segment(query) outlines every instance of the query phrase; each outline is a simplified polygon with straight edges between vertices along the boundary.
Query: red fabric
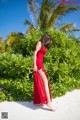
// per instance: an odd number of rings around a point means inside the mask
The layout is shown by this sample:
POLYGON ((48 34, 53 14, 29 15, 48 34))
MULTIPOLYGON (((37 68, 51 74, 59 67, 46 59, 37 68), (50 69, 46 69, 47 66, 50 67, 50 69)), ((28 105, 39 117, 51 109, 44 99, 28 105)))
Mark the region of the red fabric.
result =
MULTIPOLYGON (((39 103, 43 104, 46 104, 47 103, 47 99, 44 87, 44 84, 42 79, 38 72, 34 71, 33 73, 34 81, 34 101, 33 99, 34 104, 41 104, 39 103)), ((48 77, 45 70, 44 71, 43 61, 44 55, 45 55, 47 51, 45 47, 43 45, 41 49, 39 50, 41 51, 38 51, 36 58, 36 63, 38 70, 41 69, 42 69, 45 74, 48 80, 48 77)), ((52 102, 52 96, 50 92, 50 97, 52 102)), ((49 81, 48 83, 49 91, 50 91, 49 81)))

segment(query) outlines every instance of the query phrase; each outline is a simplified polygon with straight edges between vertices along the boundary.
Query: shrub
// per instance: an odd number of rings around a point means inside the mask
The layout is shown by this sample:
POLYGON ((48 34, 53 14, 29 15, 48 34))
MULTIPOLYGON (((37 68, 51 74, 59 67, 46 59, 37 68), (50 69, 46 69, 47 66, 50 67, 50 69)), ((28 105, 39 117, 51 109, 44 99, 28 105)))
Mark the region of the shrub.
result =
POLYGON ((28 56, 27 55, 25 59, 21 54, 11 54, 7 52, 6 53, 0 54, 0 76, 4 78, 14 78, 12 79, 18 78, 22 78, 26 77, 28 79, 33 78, 31 77, 32 71, 32 66, 31 68, 32 62, 32 57, 28 56))
POLYGON ((1 88, 3 88, 2 92, 1 90, 0 93, 0 101, 5 101, 3 100, 12 101, 23 101, 28 100, 29 101, 33 99, 33 83, 32 82, 27 80, 28 79, 15 79, 13 82, 13 79, 9 78, 11 79, 2 79, 0 80, 0 84, 1 88))
POLYGON ((48 33, 52 38, 52 43, 44 59, 44 66, 48 75, 49 80, 51 85, 51 90, 53 94, 53 97, 60 96, 64 94, 68 91, 70 91, 77 88, 78 89, 80 89, 80 41, 74 38, 72 38, 66 35, 66 34, 56 30, 56 31, 51 30, 39 31, 35 29, 34 29, 30 32, 31 33, 27 35, 26 34, 24 38, 20 40, 19 44, 15 46, 12 46, 11 51, 3 53, 4 54, 0 53, 0 71, 1 78, 5 78, 0 80, 0 86, 3 87, 5 86, 5 90, 1 92, 0 93, 2 97, 1 99, 4 100, 6 99, 6 95, 8 94, 8 91, 12 93, 14 95, 11 97, 9 97, 9 100, 28 100, 27 95, 31 101, 32 97, 33 85, 33 69, 32 71, 33 54, 34 48, 36 43, 44 33, 48 33), (18 91, 15 89, 14 84, 19 88, 18 91), (5 84, 5 80, 7 83, 8 84, 5 84), (15 92, 15 91, 17 91, 16 95, 15 92), (13 90, 11 89, 12 87, 13 89, 13 90), (26 88, 25 89, 25 90, 22 89, 26 88), (3 81, 3 86, 2 84, 3 81), (11 82, 10 80, 11 78, 11 82), (25 88, 24 86, 25 84, 25 88), (20 90, 21 88, 21 92, 20 90), (29 89, 29 93, 28 91, 29 89))

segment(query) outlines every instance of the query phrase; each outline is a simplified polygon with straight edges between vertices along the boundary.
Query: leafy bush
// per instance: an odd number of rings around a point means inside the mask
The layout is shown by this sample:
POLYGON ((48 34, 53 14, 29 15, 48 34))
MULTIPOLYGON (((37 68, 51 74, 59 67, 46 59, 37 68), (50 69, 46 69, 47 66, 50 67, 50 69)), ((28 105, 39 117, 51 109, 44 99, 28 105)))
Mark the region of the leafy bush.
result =
POLYGON ((2 97, 1 100, 5 100, 8 99, 7 95, 9 91, 10 93, 11 91, 12 95, 9 99, 10 100, 30 100, 34 97, 32 97, 33 91, 33 72, 32 67, 33 57, 33 53, 35 46, 36 43, 44 33, 48 33, 51 37, 52 39, 52 43, 44 59, 44 66, 48 75, 51 86, 51 90, 53 94, 53 97, 60 96, 64 94, 68 91, 75 89, 80 89, 80 41, 74 38, 72 38, 66 35, 66 34, 56 30, 56 31, 51 30, 39 31, 35 30, 37 29, 33 29, 29 34, 25 35, 25 37, 19 41, 19 43, 14 46, 12 46, 11 51, 1 54, 0 55, 0 74, 1 78, 0 83, 0 87, 4 87, 5 85, 5 90, 1 92, 0 93, 2 97), (14 85, 15 83, 16 87, 14 87, 14 85), (18 90, 15 88, 19 88, 18 90), (4 83, 7 82, 7 84, 4 83), (26 88, 25 89, 25 90, 22 89, 26 88), (15 92, 16 90, 17 92, 17 93, 15 92), (28 95, 29 99, 27 97, 28 95), (6 81, 5 79, 6 77, 6 81), (25 88, 24 86, 25 84, 25 88))
POLYGON ((33 29, 29 35, 28 34, 23 37, 25 38, 21 38, 19 42, 17 43, 19 44, 14 44, 12 47, 11 53, 17 53, 22 54, 25 58, 26 56, 27 55, 33 55, 33 52, 35 48, 35 45, 38 40, 38 38, 39 40, 43 33, 43 32, 39 31, 41 32, 37 31, 39 30, 33 29))
POLYGON ((49 34, 51 35, 53 41, 48 53, 45 58, 45 66, 47 70, 47 72, 49 76, 49 78, 52 84, 51 86, 52 90, 54 93, 53 95, 55 96, 59 96, 65 94, 67 91, 72 90, 76 88, 79 89, 80 87, 80 53, 79 49, 80 51, 80 46, 77 45, 75 40, 69 37, 65 34, 59 31, 54 31, 54 32, 49 30, 48 33, 49 34))
POLYGON ((33 78, 31 77, 32 71, 32 66, 31 68, 32 62, 32 57, 28 56, 27 55, 25 59, 21 54, 18 54, 14 55, 16 54, 11 54, 7 52, 6 53, 0 54, 0 76, 4 78, 14 78, 12 79, 18 78, 22 78, 26 77, 28 79, 33 78))
POLYGON ((0 101, 8 100, 9 101, 22 101, 25 100, 23 101, 28 100, 29 101, 33 99, 33 82, 29 81, 26 79, 15 79, 13 82, 13 79, 2 79, 1 78, 0 83, 1 88, 3 88, 0 92, 0 101))

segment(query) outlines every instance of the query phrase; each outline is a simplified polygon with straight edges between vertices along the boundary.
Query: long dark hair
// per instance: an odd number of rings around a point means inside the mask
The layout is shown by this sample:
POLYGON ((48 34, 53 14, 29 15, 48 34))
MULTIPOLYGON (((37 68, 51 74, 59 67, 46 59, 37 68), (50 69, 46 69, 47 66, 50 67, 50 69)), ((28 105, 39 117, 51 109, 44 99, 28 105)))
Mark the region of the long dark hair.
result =
MULTIPOLYGON (((40 41, 42 46, 45 46, 46 48, 50 48, 50 44, 52 41, 51 37, 48 34, 44 34, 39 40, 40 41), (48 44, 45 43, 50 42, 48 44)), ((36 49, 36 44, 34 50, 36 49)), ((37 44, 37 43, 36 43, 37 44)))
POLYGON ((51 37, 47 34, 45 34, 40 38, 39 42, 40 40, 43 47, 44 46, 47 48, 49 48, 49 46, 52 41, 51 37))

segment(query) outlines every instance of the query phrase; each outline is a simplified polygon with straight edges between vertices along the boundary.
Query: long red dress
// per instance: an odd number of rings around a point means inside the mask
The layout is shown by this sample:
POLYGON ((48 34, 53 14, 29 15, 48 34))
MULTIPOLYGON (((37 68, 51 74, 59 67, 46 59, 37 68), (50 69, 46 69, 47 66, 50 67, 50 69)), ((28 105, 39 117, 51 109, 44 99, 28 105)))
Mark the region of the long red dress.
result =
MULTIPOLYGON (((35 71, 33 72, 34 82, 34 99, 33 100, 34 104, 46 104, 47 103, 47 99, 45 90, 43 81, 41 77, 37 71, 35 71)), ((40 50, 38 52, 36 58, 36 63, 38 70, 42 69, 42 70, 45 74, 48 80, 48 77, 45 70, 44 71, 43 60, 45 53, 46 55, 47 50, 43 45, 40 50)), ((48 83, 49 91, 51 100, 52 102, 52 96, 50 90, 49 81, 48 83)))

